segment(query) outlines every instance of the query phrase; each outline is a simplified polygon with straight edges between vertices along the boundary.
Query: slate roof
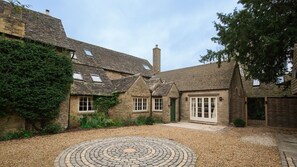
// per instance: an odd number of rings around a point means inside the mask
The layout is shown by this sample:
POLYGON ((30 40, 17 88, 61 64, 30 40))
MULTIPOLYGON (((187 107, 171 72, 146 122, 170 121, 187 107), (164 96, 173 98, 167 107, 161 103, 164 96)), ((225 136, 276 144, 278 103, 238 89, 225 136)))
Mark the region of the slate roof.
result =
MULTIPOLYGON (((243 77, 242 76, 242 81, 245 92, 247 97, 281 97, 288 96, 288 97, 292 96, 290 87, 289 87, 286 89, 284 89, 284 85, 277 85, 273 83, 266 84, 262 83, 260 83, 260 86, 253 86, 252 82, 254 81, 250 80, 247 80, 243 77)), ((285 82, 290 81, 291 79, 291 77, 287 75, 285 77, 285 82)))
POLYGON ((74 81, 71 87, 71 94, 74 95, 109 95, 113 92, 114 88, 111 82, 107 76, 106 77, 105 72, 104 70, 100 68, 96 68, 84 65, 77 64, 73 63, 73 71, 81 73, 83 78, 83 81, 79 80, 74 80, 74 81), (94 82, 91 77, 90 74, 95 74, 99 75, 102 81, 102 83, 94 82))
POLYGON ((233 61, 229 62, 222 62, 221 66, 222 67, 218 68, 218 64, 214 63, 215 64, 208 64, 196 66, 185 68, 174 70, 162 72, 155 75, 155 77, 159 77, 164 81, 171 81, 175 83, 180 91, 181 91, 216 90, 229 89, 230 87, 233 74, 235 66, 236 66, 236 62, 233 61))
POLYGON ((139 77, 139 75, 135 75, 131 76, 115 80, 110 81, 113 83, 114 87, 114 91, 119 92, 126 92, 135 82, 139 77))
POLYGON ((142 76, 149 77, 151 76, 151 70, 147 70, 143 65, 145 65, 152 69, 152 66, 147 60, 136 57, 123 53, 122 53, 101 47, 79 41, 73 39, 69 39, 70 45, 75 49, 76 53, 77 60, 73 60, 76 62, 80 64, 85 64, 91 66, 103 68, 103 69, 115 71, 130 74, 136 74, 140 73, 142 76), (93 56, 86 56, 84 51, 85 49, 90 50, 93 56))
POLYGON ((154 91, 153 89, 152 96, 166 96, 169 92, 172 87, 173 83, 161 83, 154 91))
POLYGON ((15 18, 24 23, 25 23, 25 34, 24 38, 26 38, 32 40, 41 42, 68 49, 71 49, 69 45, 61 20, 48 15, 27 9, 22 9, 22 14, 18 13, 17 14, 15 10, 12 10, 12 14, 8 16, 3 14, 5 8, 7 8, 12 9, 12 6, 8 3, 1 0, 0 3, 0 18, 11 17, 15 18), (18 18, 13 16, 18 15, 18 18))

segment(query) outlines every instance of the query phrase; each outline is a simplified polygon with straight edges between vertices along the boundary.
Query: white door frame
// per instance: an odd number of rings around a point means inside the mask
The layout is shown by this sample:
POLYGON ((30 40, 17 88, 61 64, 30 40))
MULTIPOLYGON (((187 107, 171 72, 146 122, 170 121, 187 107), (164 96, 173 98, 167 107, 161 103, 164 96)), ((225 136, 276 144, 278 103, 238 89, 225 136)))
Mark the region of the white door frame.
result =
POLYGON ((197 97, 190 97, 190 120, 195 121, 199 121, 215 123, 217 122, 217 115, 218 101, 218 97, 214 96, 199 96, 197 97), (202 111, 199 114, 198 110, 201 109, 200 111, 202 111), (212 107, 211 105, 213 104, 215 106, 212 107), (210 100, 214 100, 214 102, 212 103, 212 101, 210 100), (199 107, 198 103, 199 101, 200 105, 199 107), (213 109, 213 112, 210 111, 213 109), (207 99, 207 103, 205 102, 207 99))

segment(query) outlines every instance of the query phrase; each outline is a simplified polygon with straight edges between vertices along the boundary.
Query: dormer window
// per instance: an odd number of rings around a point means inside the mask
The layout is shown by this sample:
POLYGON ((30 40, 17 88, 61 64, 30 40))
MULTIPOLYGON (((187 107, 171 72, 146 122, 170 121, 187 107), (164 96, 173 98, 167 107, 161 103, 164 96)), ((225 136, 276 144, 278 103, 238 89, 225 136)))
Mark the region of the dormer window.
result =
POLYGON ((77 72, 75 73, 73 73, 73 78, 76 80, 83 80, 81 73, 77 72))
POLYGON ((76 53, 74 51, 70 51, 70 58, 73 59, 77 59, 76 53))
POLYGON ((95 74, 91 74, 91 77, 94 82, 102 82, 102 81, 99 75, 95 74))
POLYGON ((143 64, 143 66, 146 70, 150 70, 150 67, 147 65, 143 64))
POLYGON ((84 49, 85 54, 88 56, 93 56, 91 51, 86 49, 84 49))
POLYGON ((253 79, 252 83, 253 87, 261 86, 260 85, 260 81, 257 79, 253 79))
POLYGON ((276 84, 279 85, 284 84, 284 76, 279 76, 281 77, 277 77, 276 84))

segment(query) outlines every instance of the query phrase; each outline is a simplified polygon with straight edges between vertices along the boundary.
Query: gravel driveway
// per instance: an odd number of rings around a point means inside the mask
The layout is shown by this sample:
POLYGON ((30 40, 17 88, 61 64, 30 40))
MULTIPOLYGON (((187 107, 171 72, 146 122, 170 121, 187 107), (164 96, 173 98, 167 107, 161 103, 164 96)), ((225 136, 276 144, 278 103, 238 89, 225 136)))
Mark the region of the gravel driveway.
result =
POLYGON ((28 166, 32 167, 36 166, 53 166, 55 158, 65 149, 73 145, 86 141, 121 136, 142 136, 164 138, 173 140, 182 144, 192 149, 198 155, 197 166, 271 166, 276 167, 281 165, 279 154, 277 147, 272 144, 265 144, 265 141, 273 142, 274 131, 267 128, 254 128, 250 127, 244 128, 238 128, 228 127, 223 130, 215 132, 210 132, 195 130, 159 125, 154 125, 152 126, 137 126, 108 129, 100 129, 94 130, 76 131, 46 136, 39 136, 28 139, 0 142, 0 166, 8 167, 9 166, 28 166), (245 137, 259 135, 254 139, 261 140, 261 136, 264 136, 263 142, 253 142, 249 140, 243 140, 245 137), (269 135, 272 139, 268 140, 269 135))

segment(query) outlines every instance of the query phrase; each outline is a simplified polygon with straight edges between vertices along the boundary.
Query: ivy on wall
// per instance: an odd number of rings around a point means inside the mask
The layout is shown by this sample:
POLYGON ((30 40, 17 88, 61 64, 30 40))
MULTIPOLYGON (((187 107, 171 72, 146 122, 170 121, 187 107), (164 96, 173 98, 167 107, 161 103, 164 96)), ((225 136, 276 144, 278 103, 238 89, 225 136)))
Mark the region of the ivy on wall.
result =
POLYGON ((119 94, 117 93, 112 93, 112 95, 110 96, 101 96, 95 97, 94 104, 95 108, 97 111, 105 113, 107 116, 108 114, 108 110, 114 106, 118 104, 119 104, 119 99, 118 101, 119 94))
POLYGON ((33 42, 31 41, 24 41, 11 39, 7 39, 3 35, 0 39, 0 109, 0 115, 4 116, 12 112, 16 113, 30 122, 33 126, 38 124, 42 128, 59 115, 59 109, 60 103, 66 99, 66 97, 70 90, 70 85, 72 82, 72 64, 70 58, 64 53, 57 52, 56 48, 52 46, 33 42))

